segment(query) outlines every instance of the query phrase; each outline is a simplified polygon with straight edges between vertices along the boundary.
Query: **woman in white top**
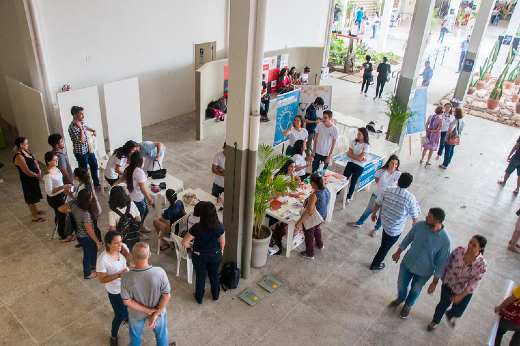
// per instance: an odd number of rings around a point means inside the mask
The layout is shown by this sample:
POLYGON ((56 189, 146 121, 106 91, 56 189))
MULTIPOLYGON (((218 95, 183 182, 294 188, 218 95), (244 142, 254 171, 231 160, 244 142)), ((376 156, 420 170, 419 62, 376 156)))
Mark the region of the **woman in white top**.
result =
POLYGON ((58 163, 58 157, 54 152, 50 151, 43 156, 46 164, 46 170, 43 178, 48 203, 55 211, 55 216, 54 220, 57 225, 57 230, 62 242, 67 242, 73 240, 74 235, 67 237, 64 235, 66 214, 60 212, 57 208, 66 203, 66 196, 71 194, 71 184, 63 184, 63 175, 57 167, 58 163))
MULTIPOLYGON (((148 233, 152 231, 145 227, 145 220, 148 213, 149 212, 148 203, 155 208, 152 200, 146 189, 146 185, 147 177, 145 172, 140 168, 143 164, 143 157, 139 151, 134 151, 131 156, 129 164, 121 177, 117 183, 126 182, 130 197, 137 207, 140 213, 141 221, 140 220, 141 233, 148 233)), ((147 240, 150 238, 144 234, 141 234, 141 240, 147 240)))
POLYGON ((129 251, 125 243, 123 244, 121 234, 115 231, 108 231, 104 238, 106 250, 101 253, 97 259, 96 270, 99 282, 105 284, 105 289, 107 290, 108 296, 114 312, 114 317, 112 321, 111 336, 110 345, 117 345, 118 331, 121 324, 124 320, 129 318, 127 308, 124 304, 120 294, 121 290, 121 276, 131 268, 129 251))
POLYGON ((349 179, 349 190, 347 195, 346 202, 348 204, 354 192, 356 184, 363 171, 367 161, 365 156, 369 153, 370 149, 368 132, 366 128, 362 127, 358 129, 357 138, 352 142, 347 153, 349 160, 345 168, 343 175, 349 179))
POLYGON ((106 181, 112 186, 123 174, 122 168, 127 165, 127 160, 134 151, 138 149, 138 145, 135 141, 129 140, 123 146, 116 149, 108 160, 104 175, 106 181))
MULTIPOLYGON (((110 191, 109 201, 108 202, 110 210, 108 214, 109 224, 110 230, 117 231, 117 225, 121 217, 114 211, 117 210, 122 214, 125 214, 129 205, 131 206, 129 211, 130 215, 134 217, 137 222, 141 221, 140 213, 135 204, 131 199, 122 186, 113 186, 110 191)), ((132 241, 126 245, 131 247, 135 245, 132 241)))
POLYGON ((441 129, 441 134, 439 146, 436 159, 438 160, 443 154, 443 151, 445 147, 445 139, 449 129, 451 122, 456 119, 455 118, 452 108, 451 103, 446 103, 444 106, 444 112, 441 116, 444 122, 443 123, 441 129))
POLYGON ((295 169, 296 165, 294 160, 288 160, 279 170, 275 175, 275 177, 280 175, 284 176, 285 181, 286 180, 291 180, 294 182, 299 183, 300 181, 300 177, 295 173, 295 169))
MULTIPOLYGON (((397 155, 391 155, 387 161, 375 174, 375 178, 376 186, 365 210, 357 222, 348 222, 347 225, 355 227, 360 227, 369 218, 373 211, 378 196, 388 187, 397 186, 397 182, 402 173, 399 170, 400 161, 397 155)), ((374 230, 373 230, 370 235, 375 237, 381 226, 381 219, 378 217, 374 230)))
POLYGON ((306 173, 305 169, 311 165, 312 165, 313 159, 312 157, 306 157, 306 151, 307 147, 306 145, 306 141, 302 140, 299 140, 295 142, 293 150, 293 159, 295 163, 295 169, 296 173, 300 178, 302 180, 308 177, 309 173, 306 173))
POLYGON ((296 141, 301 140, 306 140, 308 137, 308 131, 303 127, 304 121, 302 116, 296 115, 290 128, 284 131, 283 134, 284 137, 289 136, 289 141, 288 146, 286 150, 286 155, 291 156, 293 155, 293 148, 296 141))

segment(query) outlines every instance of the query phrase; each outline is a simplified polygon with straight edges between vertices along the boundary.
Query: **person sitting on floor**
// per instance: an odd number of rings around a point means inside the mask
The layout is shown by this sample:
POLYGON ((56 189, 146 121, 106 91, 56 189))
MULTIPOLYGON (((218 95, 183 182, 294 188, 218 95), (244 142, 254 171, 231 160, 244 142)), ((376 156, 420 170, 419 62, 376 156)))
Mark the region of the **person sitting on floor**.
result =
MULTIPOLYGON (((171 233, 171 225, 177 221, 181 218, 186 214, 182 201, 177 199, 177 193, 172 189, 168 189, 166 192, 166 198, 169 202, 170 206, 163 212, 162 217, 153 221, 153 225, 156 232, 158 233, 159 239, 161 239, 161 250, 165 250, 171 247, 165 239, 163 238, 171 233)), ((179 232, 179 230, 174 230, 175 234, 179 232)))

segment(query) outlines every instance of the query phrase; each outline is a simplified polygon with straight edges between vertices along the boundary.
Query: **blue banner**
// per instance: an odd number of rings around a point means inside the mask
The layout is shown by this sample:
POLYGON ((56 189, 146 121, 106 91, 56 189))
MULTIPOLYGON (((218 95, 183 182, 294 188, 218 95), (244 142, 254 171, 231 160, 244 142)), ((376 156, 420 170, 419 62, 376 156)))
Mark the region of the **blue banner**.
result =
POLYGON ((419 87, 415 89, 411 107, 411 111, 415 114, 408 119, 407 126, 406 134, 408 135, 425 131, 426 116, 427 108, 427 88, 419 87))
POLYGON ((282 94, 277 96, 277 104, 276 123, 273 148, 281 144, 289 138, 283 136, 283 132, 291 127, 291 124, 297 114, 299 102, 300 90, 295 90, 290 92, 282 94))
MULTIPOLYGON (((359 191, 370 183, 375 180, 375 174, 378 169, 383 166, 383 158, 379 156, 370 153, 365 156, 367 159, 367 163, 364 168, 363 172, 360 177, 358 183, 358 187, 357 191, 359 191)), ((333 161, 334 160, 341 163, 345 165, 347 164, 349 159, 346 152, 340 154, 333 157, 333 161)))

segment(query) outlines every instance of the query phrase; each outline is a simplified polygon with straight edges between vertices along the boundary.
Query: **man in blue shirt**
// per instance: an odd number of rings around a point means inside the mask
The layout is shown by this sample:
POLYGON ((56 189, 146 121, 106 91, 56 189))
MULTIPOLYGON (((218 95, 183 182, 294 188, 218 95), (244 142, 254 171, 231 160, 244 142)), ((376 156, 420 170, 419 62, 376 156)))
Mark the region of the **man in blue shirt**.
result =
POLYGON ((433 294, 437 284, 443 273, 450 253, 450 238, 442 223, 445 218, 445 212, 440 208, 431 208, 427 216, 425 221, 420 221, 413 227, 400 244, 398 249, 392 256, 393 260, 398 263, 401 253, 411 244, 410 248, 405 255, 401 264, 398 279, 398 296, 390 305, 397 308, 404 300, 405 302, 400 315, 403 319, 407 318, 414 303, 422 289, 433 273, 434 277, 432 282, 428 288, 428 293, 433 294), (411 286, 409 292, 408 289, 411 281, 411 286))
POLYGON ((425 69, 421 75, 423 78, 423 80, 421 86, 426 87, 428 87, 431 80, 433 76, 433 71, 431 67, 430 68, 430 63, 431 62, 427 61, 425 63, 425 69))
POLYGON ((305 120, 305 124, 308 134, 306 155, 310 157, 313 146, 313 142, 317 125, 321 121, 317 117, 316 110, 322 108, 324 104, 323 98, 317 97, 313 103, 306 109, 305 120))
POLYGON ((471 35, 468 35, 466 40, 462 42, 460 47, 461 49, 461 51, 458 69, 459 70, 455 73, 459 73, 461 69, 466 53, 469 42, 471 35))
POLYGON ((364 15, 363 8, 362 6, 358 12, 357 10, 355 23, 358 24, 358 29, 360 29, 360 25, 364 15))
POLYGON ((143 141, 139 144, 139 148, 142 155, 145 161, 144 162, 143 168, 144 172, 157 170, 162 166, 162 162, 164 158, 165 150, 164 145, 160 142, 143 141))

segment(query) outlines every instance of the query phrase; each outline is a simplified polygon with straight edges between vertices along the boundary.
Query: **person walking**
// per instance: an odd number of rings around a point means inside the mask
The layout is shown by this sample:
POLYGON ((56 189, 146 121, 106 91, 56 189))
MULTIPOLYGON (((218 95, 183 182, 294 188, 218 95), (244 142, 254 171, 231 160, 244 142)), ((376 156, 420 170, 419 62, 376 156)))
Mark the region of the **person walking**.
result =
POLYGON ((369 85, 373 82, 373 74, 372 76, 373 66, 371 62, 370 63, 371 57, 370 55, 366 55, 365 59, 366 59, 365 63, 363 63, 362 67, 364 71, 363 72, 363 79, 361 88, 361 92, 366 98, 369 85))
POLYGON ((437 44, 438 43, 440 42, 442 45, 444 38, 445 34, 448 32, 447 25, 447 20, 443 20, 443 22, 441 24, 440 34, 438 40, 437 44))
POLYGON ((513 192, 516 196, 519 192, 520 186, 520 149, 519 151, 520 145, 520 137, 519 137, 507 157, 506 161, 509 163, 505 171, 503 180, 499 180, 497 183, 504 187, 506 183, 512 173, 516 170, 517 172, 517 184, 516 188, 513 192))
POLYGON ((433 70, 430 66, 430 61, 425 61, 425 68, 421 74, 419 75, 423 77, 421 84, 422 87, 428 87, 433 76, 433 70))
POLYGON ((384 259, 391 248, 399 238, 404 228, 408 214, 412 218, 414 226, 417 223, 419 214, 421 213, 419 205, 414 195, 409 192, 408 188, 413 181, 413 176, 409 173, 402 173, 397 182, 397 187, 389 187, 382 192, 377 199, 371 217, 372 222, 376 222, 377 218, 377 212, 381 209, 380 217, 383 228, 381 244, 370 266, 370 270, 380 270, 385 268, 384 259))
POLYGON ((436 160, 438 160, 443 154, 444 149, 446 144, 446 136, 448 132, 449 128, 450 125, 453 120, 455 120, 455 116, 454 116, 451 103, 446 103, 444 106, 444 111, 441 117, 443 119, 443 123, 441 129, 441 134, 439 144, 439 148, 437 154, 436 160))
POLYGON ((155 267, 149 264, 149 259, 151 254, 148 244, 141 242, 135 244, 132 253, 135 265, 131 270, 123 275, 121 279, 121 295, 124 305, 128 307, 129 319, 129 326, 130 346, 137 346, 141 345, 141 338, 143 327, 147 320, 149 326, 154 332, 157 346, 168 346, 167 315, 166 307, 170 297, 171 286, 165 271, 159 267, 155 267))
POLYGON ((483 256, 485 247, 487 243, 486 238, 480 235, 475 235, 470 240, 466 248, 460 246, 451 252, 441 278, 442 283, 440 301, 436 307, 432 322, 428 325, 427 330, 432 332, 436 329, 442 318, 445 313, 450 326, 455 327, 455 319, 461 317, 470 301, 474 291, 482 279, 487 269, 487 263, 483 256), (447 311, 446 310, 452 305, 451 309, 447 311))
MULTIPOLYGON (((446 140, 444 158, 443 164, 438 167, 443 168, 441 169, 446 169, 451 162, 454 152, 454 147, 460 144, 460 137, 465 126, 464 114, 461 108, 455 108, 455 119, 450 125, 448 131, 446 135, 446 140)), ((518 193, 518 186, 517 188, 516 193, 518 193)))
POLYGON ((316 129, 315 137, 312 154, 313 159, 312 168, 313 172, 317 171, 322 161, 324 164, 324 170, 328 167, 335 145, 339 135, 338 130, 332 122, 333 113, 329 110, 323 111, 323 122, 318 125, 316 129))
POLYGON ((372 36, 369 38, 374 39, 376 35, 377 26, 379 25, 380 21, 379 15, 378 12, 375 12, 375 14, 372 19, 371 21, 372 31, 372 36))
POLYGON ((388 65, 388 59, 387 57, 383 57, 383 59, 382 63, 378 65, 377 70, 378 73, 376 81, 376 93, 373 99, 375 100, 377 98, 381 99, 383 90, 386 83, 390 79, 389 77, 391 73, 391 68, 389 63, 388 65))
POLYGON ((324 105, 324 100, 320 97, 316 97, 315 101, 307 107, 306 112, 304 118, 305 122, 305 126, 308 133, 307 142, 307 148, 306 155, 311 157, 311 153, 313 146, 313 142, 317 126, 320 122, 317 116, 316 110, 321 109, 324 105))
POLYGON ((494 312, 499 314, 500 317, 494 344, 496 346, 500 346, 504 334, 508 331, 514 331, 514 333, 509 344, 511 346, 515 346, 520 345, 520 285, 513 290, 511 295, 507 298, 499 305, 494 307, 494 312))
MULTIPOLYGON (((397 186, 397 182, 402 173, 399 170, 400 161, 397 155, 391 155, 385 164, 380 169, 376 171, 375 176, 376 187, 371 196, 368 204, 365 210, 357 222, 348 222, 347 225, 353 227, 361 227, 364 223, 371 215, 375 206, 378 196, 388 187, 393 187, 397 186)), ((374 230, 370 234, 373 238, 378 232, 381 226, 381 217, 378 216, 374 230)))
POLYGON ((422 145, 423 150, 420 162, 421 165, 422 163, 427 152, 428 152, 428 157, 425 166, 431 165, 430 161, 433 154, 438 149, 440 136, 441 136, 440 132, 443 124, 443 120, 441 116, 444 111, 443 107, 437 106, 434 114, 429 116, 425 125, 426 137, 423 138, 422 145))
POLYGON ((468 35, 466 39, 466 40, 463 41, 460 46, 461 50, 461 54, 460 55, 458 69, 456 73, 460 73, 464 60, 467 50, 471 35, 468 35))
POLYGON ((399 316, 404 319, 408 317, 411 309, 425 284, 433 274, 434 276, 432 283, 428 286, 428 293, 432 295, 440 278, 445 268, 450 252, 450 238, 444 227, 443 222, 445 218, 445 212, 440 208, 431 208, 427 216, 425 221, 417 222, 403 240, 398 249, 391 257, 398 264, 402 252, 410 245, 410 248, 405 255, 401 263, 398 278, 398 297, 389 305, 393 307, 397 307, 404 301, 405 303, 399 316), (408 289, 411 281, 410 291, 408 289))
POLYGON ((351 143, 347 155, 349 159, 345 168, 343 174, 349 181, 349 190, 346 199, 346 203, 349 204, 355 190, 355 186, 364 169, 367 162, 366 156, 370 150, 368 130, 364 127, 360 127, 358 130, 356 139, 351 143))

